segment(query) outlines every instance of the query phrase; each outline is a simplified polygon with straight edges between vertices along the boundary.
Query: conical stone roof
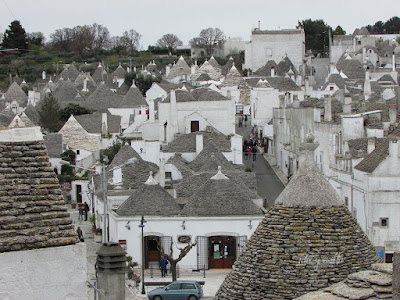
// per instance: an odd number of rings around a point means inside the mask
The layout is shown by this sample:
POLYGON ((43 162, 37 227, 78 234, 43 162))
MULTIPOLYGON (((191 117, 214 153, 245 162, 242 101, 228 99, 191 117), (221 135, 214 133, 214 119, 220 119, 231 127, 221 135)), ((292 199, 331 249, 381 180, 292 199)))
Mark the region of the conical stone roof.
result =
POLYGON ((345 279, 348 274, 359 270, 366 269, 373 263, 379 260, 375 250, 362 230, 330 185, 324 178, 313 162, 306 161, 278 198, 274 206, 267 213, 247 243, 241 255, 224 281, 214 299, 292 299, 308 292, 314 291, 345 279))
POLYGON ((135 107, 148 106, 146 101, 141 92, 136 86, 133 82, 132 85, 125 96, 124 96, 122 101, 120 104, 120 108, 130 108, 135 107))
POLYGON ((227 74, 222 85, 223 87, 227 87, 238 86, 245 81, 233 63, 232 66, 228 73, 227 74))
POLYGON ((8 102, 16 101, 20 106, 24 106, 24 108, 27 104, 27 101, 28 97, 22 89, 18 84, 17 82, 13 82, 8 89, 4 96, 5 97, 5 101, 8 102))

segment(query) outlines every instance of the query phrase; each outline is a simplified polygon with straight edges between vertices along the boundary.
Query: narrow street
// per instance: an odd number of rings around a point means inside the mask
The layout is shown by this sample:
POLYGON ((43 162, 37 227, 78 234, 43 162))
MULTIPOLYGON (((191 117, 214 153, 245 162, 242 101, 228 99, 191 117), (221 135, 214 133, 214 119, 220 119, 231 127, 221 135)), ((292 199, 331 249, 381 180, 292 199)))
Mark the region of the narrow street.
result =
MULTIPOLYGON (((251 168, 252 172, 255 172, 257 177, 257 189, 258 195, 267 200, 268 205, 271 206, 273 205, 276 199, 285 187, 265 158, 263 157, 261 153, 257 153, 256 161, 253 161, 253 158, 248 157, 247 160, 243 156, 243 162, 245 166, 251 168)), ((249 140, 251 131, 251 127, 236 127, 236 133, 243 136, 243 140, 245 139, 249 140)))

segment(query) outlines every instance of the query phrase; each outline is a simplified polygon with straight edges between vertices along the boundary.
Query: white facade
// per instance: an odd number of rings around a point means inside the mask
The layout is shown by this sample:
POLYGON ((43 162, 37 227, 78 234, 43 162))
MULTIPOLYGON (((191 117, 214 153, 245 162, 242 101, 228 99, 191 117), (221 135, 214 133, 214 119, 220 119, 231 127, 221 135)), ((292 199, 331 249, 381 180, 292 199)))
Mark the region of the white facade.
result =
POLYGON ((270 60, 274 60, 275 62, 279 62, 287 56, 293 63, 297 71, 299 71, 299 67, 303 64, 303 58, 305 54, 305 33, 303 29, 276 30, 277 31, 265 31, 256 29, 252 31, 251 41, 246 44, 245 53, 245 61, 244 68, 255 71, 262 67, 270 60))
MULTIPOLYGON (((144 216, 146 220, 144 231, 144 236, 168 236, 172 237, 173 243, 173 255, 176 259, 179 253, 177 247, 182 248, 187 244, 178 243, 177 238, 182 235, 190 236, 193 243, 197 237, 202 236, 208 237, 215 236, 245 236, 249 238, 263 218, 262 214, 261 216, 217 217, 149 217, 144 216)), ((125 239, 127 247, 127 255, 131 255, 134 261, 141 263, 141 245, 140 240, 141 232, 138 226, 140 223, 140 217, 119 217, 114 213, 110 213, 110 241, 118 242, 125 239)), ((200 249, 201 245, 197 245, 185 256, 179 264, 180 268, 185 269, 195 269, 204 267, 198 264, 198 258, 197 253, 200 249)), ((208 255, 208 249, 204 252, 208 255)))
POLYGON ((206 101, 184 102, 159 103, 159 120, 161 125, 167 123, 166 130, 160 126, 160 141, 171 142, 174 138, 174 134, 181 133, 183 134, 191 132, 191 121, 199 122, 199 131, 204 131, 207 126, 211 126, 226 135, 233 134, 235 133, 235 106, 232 100, 227 100, 223 101, 206 101))
POLYGON ((12 300, 37 299, 61 299, 82 300, 87 299, 87 295, 88 289, 86 283, 87 278, 86 261, 86 246, 83 242, 77 244, 68 246, 54 247, 31 250, 0 253, 0 298, 12 300))

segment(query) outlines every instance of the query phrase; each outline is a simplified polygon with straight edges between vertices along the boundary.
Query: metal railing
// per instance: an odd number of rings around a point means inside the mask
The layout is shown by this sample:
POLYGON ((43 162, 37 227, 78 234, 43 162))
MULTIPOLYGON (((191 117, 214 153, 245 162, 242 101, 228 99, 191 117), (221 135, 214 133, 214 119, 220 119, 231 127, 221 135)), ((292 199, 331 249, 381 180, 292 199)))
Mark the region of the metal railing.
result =
POLYGON ((109 298, 100 290, 96 287, 97 283, 97 281, 94 281, 93 285, 91 282, 87 281, 86 281, 89 286, 89 287, 94 289, 94 300, 97 300, 97 293, 98 293, 105 298, 102 299, 109 300, 111 299, 109 298))

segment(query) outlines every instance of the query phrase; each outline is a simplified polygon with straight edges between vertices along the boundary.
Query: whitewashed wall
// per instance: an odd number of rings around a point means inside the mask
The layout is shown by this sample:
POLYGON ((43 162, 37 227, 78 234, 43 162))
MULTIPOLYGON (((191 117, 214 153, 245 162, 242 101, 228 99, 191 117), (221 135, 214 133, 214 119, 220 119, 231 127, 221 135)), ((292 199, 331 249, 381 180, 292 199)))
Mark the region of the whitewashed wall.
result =
MULTIPOLYGON (((181 247, 186 244, 177 244, 177 236, 182 235, 190 235, 193 241, 198 236, 214 236, 223 235, 240 236, 245 235, 249 238, 263 218, 263 216, 225 217, 172 217, 168 218, 156 217, 145 217, 146 221, 144 229, 144 236, 152 235, 165 236, 172 236, 174 243, 174 257, 177 257, 178 253, 176 246, 181 247), (251 230, 248 226, 250 219, 252 224, 251 230), (181 226, 183 221, 185 221, 185 230, 181 226)), ((140 217, 132 218, 127 218, 117 217, 114 213, 110 213, 110 241, 118 242, 120 240, 127 240, 127 255, 129 255, 141 265, 141 246, 140 242, 141 232, 138 226, 140 223, 140 217), (130 231, 125 227, 128 221, 130 222, 130 231)), ((197 265, 197 250, 195 246, 179 264, 181 268, 195 268, 197 265)))
POLYGON ((51 300, 60 299, 82 300, 87 298, 87 289, 86 282, 87 278, 86 261, 86 246, 83 242, 74 245, 23 251, 17 251, 0 253, 0 299, 16 300, 47 299, 51 300))

